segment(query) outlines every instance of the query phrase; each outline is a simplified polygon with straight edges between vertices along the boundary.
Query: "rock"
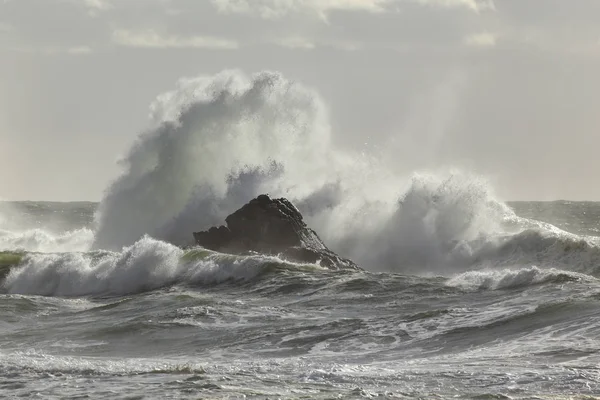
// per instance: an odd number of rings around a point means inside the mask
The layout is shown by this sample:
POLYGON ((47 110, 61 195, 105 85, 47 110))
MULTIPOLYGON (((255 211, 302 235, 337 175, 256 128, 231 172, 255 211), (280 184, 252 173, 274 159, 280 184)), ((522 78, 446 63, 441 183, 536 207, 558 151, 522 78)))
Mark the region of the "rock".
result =
POLYGON ((197 232, 193 234, 197 244, 211 250, 236 254, 245 254, 249 252, 278 255, 285 259, 296 262, 316 263, 331 269, 358 268, 352 261, 339 256, 327 248, 315 232, 304 223, 302 215, 294 205, 285 198, 273 199, 266 195, 260 195, 226 218, 227 226, 213 227, 207 231, 197 232))

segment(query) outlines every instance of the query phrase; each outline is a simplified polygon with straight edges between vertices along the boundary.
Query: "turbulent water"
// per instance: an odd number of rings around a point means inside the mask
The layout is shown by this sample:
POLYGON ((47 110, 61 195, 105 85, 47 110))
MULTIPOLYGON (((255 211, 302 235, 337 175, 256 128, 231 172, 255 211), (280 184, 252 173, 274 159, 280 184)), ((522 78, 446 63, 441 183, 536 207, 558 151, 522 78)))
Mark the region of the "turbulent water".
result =
POLYGON ((123 173, 107 187, 101 203, 0 202, 0 393, 0 397, 141 399, 190 398, 380 398, 538 399, 595 398, 600 389, 600 202, 502 203, 482 178, 458 172, 421 173, 406 177, 393 175, 385 157, 342 153, 332 142, 326 108, 315 92, 272 72, 249 76, 232 70, 214 76, 183 80, 175 91, 160 96, 153 106, 153 123, 122 159, 123 173), (291 198, 329 247, 363 267, 364 271, 329 271, 317 265, 292 264, 273 256, 235 256, 182 246, 190 244, 191 232, 215 224, 249 199, 263 192, 291 198))

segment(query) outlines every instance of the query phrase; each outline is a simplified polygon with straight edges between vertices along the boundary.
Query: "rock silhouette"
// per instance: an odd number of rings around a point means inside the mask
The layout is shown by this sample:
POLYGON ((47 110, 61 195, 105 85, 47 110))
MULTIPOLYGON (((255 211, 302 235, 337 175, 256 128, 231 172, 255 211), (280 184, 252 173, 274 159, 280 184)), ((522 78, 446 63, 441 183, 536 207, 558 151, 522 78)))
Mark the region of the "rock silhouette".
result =
POLYGON ((267 195, 260 195, 226 218, 227 226, 213 227, 206 231, 194 232, 194 237, 196 244, 215 251, 237 254, 245 254, 252 252, 275 255, 296 262, 317 263, 326 268, 335 269, 358 268, 354 262, 339 256, 327 248, 317 234, 304 223, 302 215, 294 205, 285 198, 272 199, 267 195))

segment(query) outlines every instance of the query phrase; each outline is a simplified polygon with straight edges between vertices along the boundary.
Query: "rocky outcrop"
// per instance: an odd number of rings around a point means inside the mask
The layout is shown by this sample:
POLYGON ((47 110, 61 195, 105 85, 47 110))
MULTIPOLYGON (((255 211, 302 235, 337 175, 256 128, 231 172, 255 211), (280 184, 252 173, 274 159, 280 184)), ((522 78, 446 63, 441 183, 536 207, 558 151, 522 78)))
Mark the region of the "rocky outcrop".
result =
POLYGON ((294 205, 284 198, 272 199, 266 195, 260 195, 226 218, 226 226, 212 227, 208 231, 194 232, 194 238, 197 244, 212 250, 236 254, 245 254, 252 252, 275 255, 296 262, 316 263, 331 269, 358 268, 352 261, 339 256, 327 248, 315 232, 304 223, 302 215, 294 205))

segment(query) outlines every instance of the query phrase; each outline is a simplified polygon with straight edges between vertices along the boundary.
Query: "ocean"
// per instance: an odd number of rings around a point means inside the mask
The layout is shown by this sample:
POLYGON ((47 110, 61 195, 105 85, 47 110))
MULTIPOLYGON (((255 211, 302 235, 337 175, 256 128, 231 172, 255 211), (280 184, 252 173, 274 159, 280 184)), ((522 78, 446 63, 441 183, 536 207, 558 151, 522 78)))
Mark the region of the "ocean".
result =
POLYGON ((58 399, 336 399, 388 398, 411 399, 591 399, 600 394, 600 202, 502 202, 484 177, 458 170, 419 170, 408 174, 393 146, 356 151, 342 150, 343 134, 333 135, 326 104, 314 90, 269 71, 249 76, 234 70, 214 75, 182 80, 174 91, 159 96, 152 106, 149 126, 120 158, 121 174, 106 186, 100 202, 0 202, 0 397, 58 399), (362 270, 329 270, 315 264, 292 263, 273 255, 228 255, 193 246, 193 232, 223 223, 225 217, 261 193, 289 199, 330 249, 355 262, 362 270))
POLYGON ((597 278, 600 252, 596 236, 600 227, 600 202, 509 202, 517 217, 538 222, 542 228, 524 230, 501 240, 493 254, 451 273, 353 272, 328 271, 317 266, 290 264, 276 258, 230 256, 197 249, 183 250, 146 236, 121 252, 83 249, 91 240, 96 203, 3 202, 4 217, 0 243, 4 279, 0 304, 0 396, 4 397, 145 399, 252 398, 335 398, 588 399, 600 393, 600 285, 597 278))

